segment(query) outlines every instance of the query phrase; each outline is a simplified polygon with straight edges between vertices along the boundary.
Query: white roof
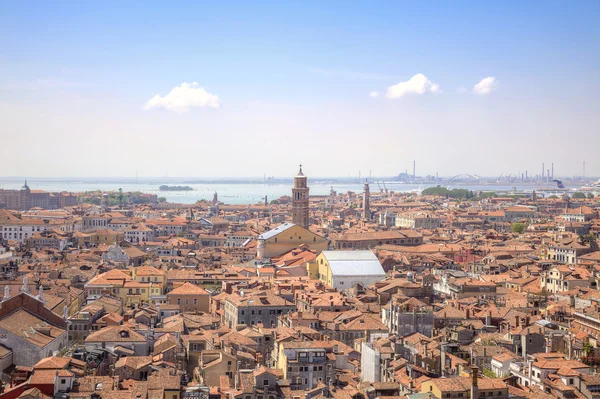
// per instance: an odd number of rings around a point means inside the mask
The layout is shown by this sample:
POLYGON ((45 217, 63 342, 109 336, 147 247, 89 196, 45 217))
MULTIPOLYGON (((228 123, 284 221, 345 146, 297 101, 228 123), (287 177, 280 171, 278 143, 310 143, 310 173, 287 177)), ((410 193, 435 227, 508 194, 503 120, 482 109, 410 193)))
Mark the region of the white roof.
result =
POLYGON ((292 223, 285 223, 273 229, 262 234, 258 237, 258 239, 265 240, 275 236, 281 233, 294 226, 296 225, 292 223))
POLYGON ((362 251, 324 251, 322 252, 329 264, 333 275, 342 276, 348 276, 352 275, 359 276, 382 276, 383 279, 386 275, 377 257, 372 251, 366 250, 362 251))

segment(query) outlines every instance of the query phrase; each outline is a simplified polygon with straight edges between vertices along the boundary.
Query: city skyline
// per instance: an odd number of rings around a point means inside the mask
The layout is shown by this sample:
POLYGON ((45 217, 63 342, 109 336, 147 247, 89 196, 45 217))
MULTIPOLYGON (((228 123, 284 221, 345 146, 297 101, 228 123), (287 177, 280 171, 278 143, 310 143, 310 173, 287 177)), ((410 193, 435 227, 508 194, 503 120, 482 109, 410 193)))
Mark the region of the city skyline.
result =
POLYGON ((410 169, 416 158, 419 175, 451 176, 464 173, 493 176, 541 169, 542 162, 555 162, 560 176, 581 175, 581 161, 587 161, 587 176, 600 175, 594 151, 600 143, 598 127, 600 30, 595 22, 600 12, 599 3, 522 2, 508 7, 500 3, 475 5, 467 2, 422 4, 406 3, 357 4, 350 8, 336 2, 283 5, 269 2, 251 6, 239 2, 235 8, 191 3, 177 7, 132 3, 125 7, 36 3, 31 9, 20 3, 0 5, 2 62, 0 66, 0 115, 3 141, 13 150, 3 153, 2 176, 73 177, 98 176, 162 176, 166 168, 173 177, 288 175, 300 161, 312 166, 310 176, 352 176, 370 171, 379 176, 393 176, 410 169), (243 167, 222 157, 225 151, 231 159, 245 160, 243 167))

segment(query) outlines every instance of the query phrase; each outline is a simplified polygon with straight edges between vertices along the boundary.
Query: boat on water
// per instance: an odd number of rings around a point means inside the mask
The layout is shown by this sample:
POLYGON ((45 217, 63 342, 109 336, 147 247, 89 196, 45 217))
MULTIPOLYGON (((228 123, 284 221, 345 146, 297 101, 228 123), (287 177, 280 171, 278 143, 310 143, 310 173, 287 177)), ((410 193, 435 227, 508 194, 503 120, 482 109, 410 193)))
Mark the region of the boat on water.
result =
POLYGON ((161 185, 159 188, 160 191, 192 191, 193 189, 192 187, 188 186, 173 186, 161 185))

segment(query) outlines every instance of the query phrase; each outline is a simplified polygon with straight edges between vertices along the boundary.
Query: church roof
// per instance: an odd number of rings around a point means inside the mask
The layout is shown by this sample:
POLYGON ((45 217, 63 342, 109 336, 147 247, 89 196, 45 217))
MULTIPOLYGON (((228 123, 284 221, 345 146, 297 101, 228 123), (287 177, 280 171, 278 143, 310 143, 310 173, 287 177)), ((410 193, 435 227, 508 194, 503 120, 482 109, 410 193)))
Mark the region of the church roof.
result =
POLYGON ((275 236, 289 229, 294 226, 296 226, 296 224, 287 222, 273 229, 262 234, 257 239, 266 240, 275 236))

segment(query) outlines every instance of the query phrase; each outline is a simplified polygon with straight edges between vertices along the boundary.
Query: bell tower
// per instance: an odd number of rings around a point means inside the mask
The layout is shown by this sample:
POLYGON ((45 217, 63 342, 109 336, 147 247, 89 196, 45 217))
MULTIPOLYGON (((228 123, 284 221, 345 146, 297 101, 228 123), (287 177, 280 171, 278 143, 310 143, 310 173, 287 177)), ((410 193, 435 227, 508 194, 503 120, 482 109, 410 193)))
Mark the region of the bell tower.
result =
POLYGON ((363 215, 364 219, 370 220, 371 218, 370 203, 370 191, 369 184, 367 180, 366 179, 364 184, 363 201, 363 215))
POLYGON ((294 178, 294 185, 292 189, 292 222, 295 224, 308 229, 309 221, 309 189, 307 185, 307 178, 302 171, 302 165, 300 164, 298 173, 294 178))

